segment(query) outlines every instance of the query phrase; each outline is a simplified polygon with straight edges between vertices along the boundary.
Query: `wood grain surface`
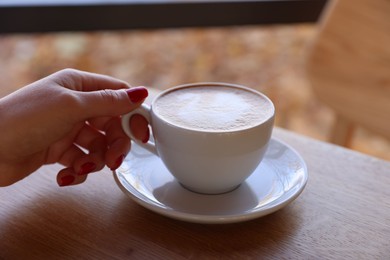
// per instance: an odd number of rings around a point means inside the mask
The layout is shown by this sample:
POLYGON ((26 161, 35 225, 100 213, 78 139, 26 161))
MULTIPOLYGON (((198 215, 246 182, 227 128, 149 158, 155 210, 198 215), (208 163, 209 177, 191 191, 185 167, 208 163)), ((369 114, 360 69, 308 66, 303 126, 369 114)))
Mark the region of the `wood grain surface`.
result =
POLYGON ((225 225, 205 225, 186 223, 161 216, 138 205, 122 193, 107 169, 90 175, 86 183, 72 187, 58 187, 55 181, 57 165, 47 166, 14 185, 0 189, 0 259, 204 259, 387 259, 390 255, 390 163, 336 146, 317 141, 277 128, 274 132, 274 137, 286 142, 296 149, 303 157, 307 163, 309 172, 309 182, 300 197, 283 209, 270 215, 247 222, 225 225))

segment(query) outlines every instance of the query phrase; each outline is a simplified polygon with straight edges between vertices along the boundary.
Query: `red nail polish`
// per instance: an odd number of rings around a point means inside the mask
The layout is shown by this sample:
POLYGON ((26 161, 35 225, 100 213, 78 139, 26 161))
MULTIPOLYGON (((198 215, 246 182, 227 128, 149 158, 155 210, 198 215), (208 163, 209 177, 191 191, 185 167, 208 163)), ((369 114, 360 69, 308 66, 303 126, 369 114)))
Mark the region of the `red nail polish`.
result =
POLYGON ((113 166, 111 169, 112 171, 116 170, 122 163, 125 157, 125 155, 120 155, 122 156, 118 157, 116 161, 115 162, 114 168, 113 166))
POLYGON ((68 175, 63 177, 62 177, 59 182, 59 186, 67 186, 73 183, 75 179, 76 178, 72 175, 68 175))
POLYGON ((148 96, 148 92, 146 88, 142 87, 134 87, 136 88, 131 88, 127 90, 126 91, 128 95, 128 96, 132 103, 137 103, 143 100, 148 96))
POLYGON ((90 173, 96 169, 96 164, 92 162, 88 162, 86 163, 81 166, 80 172, 79 170, 78 175, 84 175, 90 173))
POLYGON ((145 134, 145 136, 142 140, 141 139, 142 143, 147 143, 150 137, 150 133, 148 129, 146 136, 145 134))

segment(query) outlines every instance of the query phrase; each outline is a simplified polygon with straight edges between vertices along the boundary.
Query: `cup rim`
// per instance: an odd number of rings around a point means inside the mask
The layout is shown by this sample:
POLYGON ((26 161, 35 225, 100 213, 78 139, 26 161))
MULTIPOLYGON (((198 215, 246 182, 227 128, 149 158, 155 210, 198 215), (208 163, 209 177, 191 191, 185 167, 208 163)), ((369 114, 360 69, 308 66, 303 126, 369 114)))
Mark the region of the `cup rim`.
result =
POLYGON ((220 82, 196 82, 192 83, 188 83, 175 86, 167 89, 161 92, 155 96, 151 103, 151 111, 153 111, 153 114, 165 123, 175 128, 182 129, 180 130, 195 132, 212 134, 235 133, 248 130, 253 129, 259 126, 263 125, 271 120, 275 117, 275 108, 274 104, 270 98, 264 94, 258 91, 248 87, 242 85, 230 83, 220 82), (170 92, 175 91, 179 89, 197 87, 201 87, 203 86, 218 86, 236 88, 244 90, 255 94, 260 96, 266 100, 271 105, 272 111, 269 117, 266 117, 261 121, 257 124, 247 127, 238 129, 228 130, 205 130, 192 128, 183 126, 179 126, 171 123, 165 119, 160 115, 154 112, 154 106, 158 99, 162 96, 170 92))

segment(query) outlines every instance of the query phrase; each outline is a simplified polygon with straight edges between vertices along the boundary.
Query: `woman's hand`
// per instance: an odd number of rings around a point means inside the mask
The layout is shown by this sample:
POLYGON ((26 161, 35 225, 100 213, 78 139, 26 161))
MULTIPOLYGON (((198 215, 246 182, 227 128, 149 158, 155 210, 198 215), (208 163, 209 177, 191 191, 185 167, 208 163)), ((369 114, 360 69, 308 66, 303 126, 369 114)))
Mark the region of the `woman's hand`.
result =
MULTIPOLYGON (((111 169, 117 169, 130 149, 130 140, 121 128, 120 115, 127 113, 135 109, 144 101, 148 94, 146 89, 142 87, 131 88, 124 82, 107 76, 79 71, 71 69, 65 69, 31 84, 1 99, 0 100, 0 186, 10 185, 27 176, 45 164, 60 163, 65 167, 57 174, 57 181, 60 186, 73 185, 85 181, 88 173, 100 170, 106 165, 111 169)), ((133 116, 130 122, 131 127, 136 137, 145 142, 149 139, 149 132, 146 120, 140 116, 133 116)))

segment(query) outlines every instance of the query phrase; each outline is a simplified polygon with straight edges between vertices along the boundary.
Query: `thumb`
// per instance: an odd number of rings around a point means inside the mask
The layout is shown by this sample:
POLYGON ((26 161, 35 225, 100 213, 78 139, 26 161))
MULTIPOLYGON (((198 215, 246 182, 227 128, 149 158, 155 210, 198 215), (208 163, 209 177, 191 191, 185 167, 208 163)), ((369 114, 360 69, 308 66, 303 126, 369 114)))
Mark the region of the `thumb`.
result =
POLYGON ((83 117, 86 118, 98 117, 107 116, 117 116, 128 113, 138 107, 145 99, 148 95, 147 89, 143 87, 134 87, 126 90, 124 89, 115 90, 109 89, 87 92, 83 92, 80 94, 80 98, 83 105, 83 117))

